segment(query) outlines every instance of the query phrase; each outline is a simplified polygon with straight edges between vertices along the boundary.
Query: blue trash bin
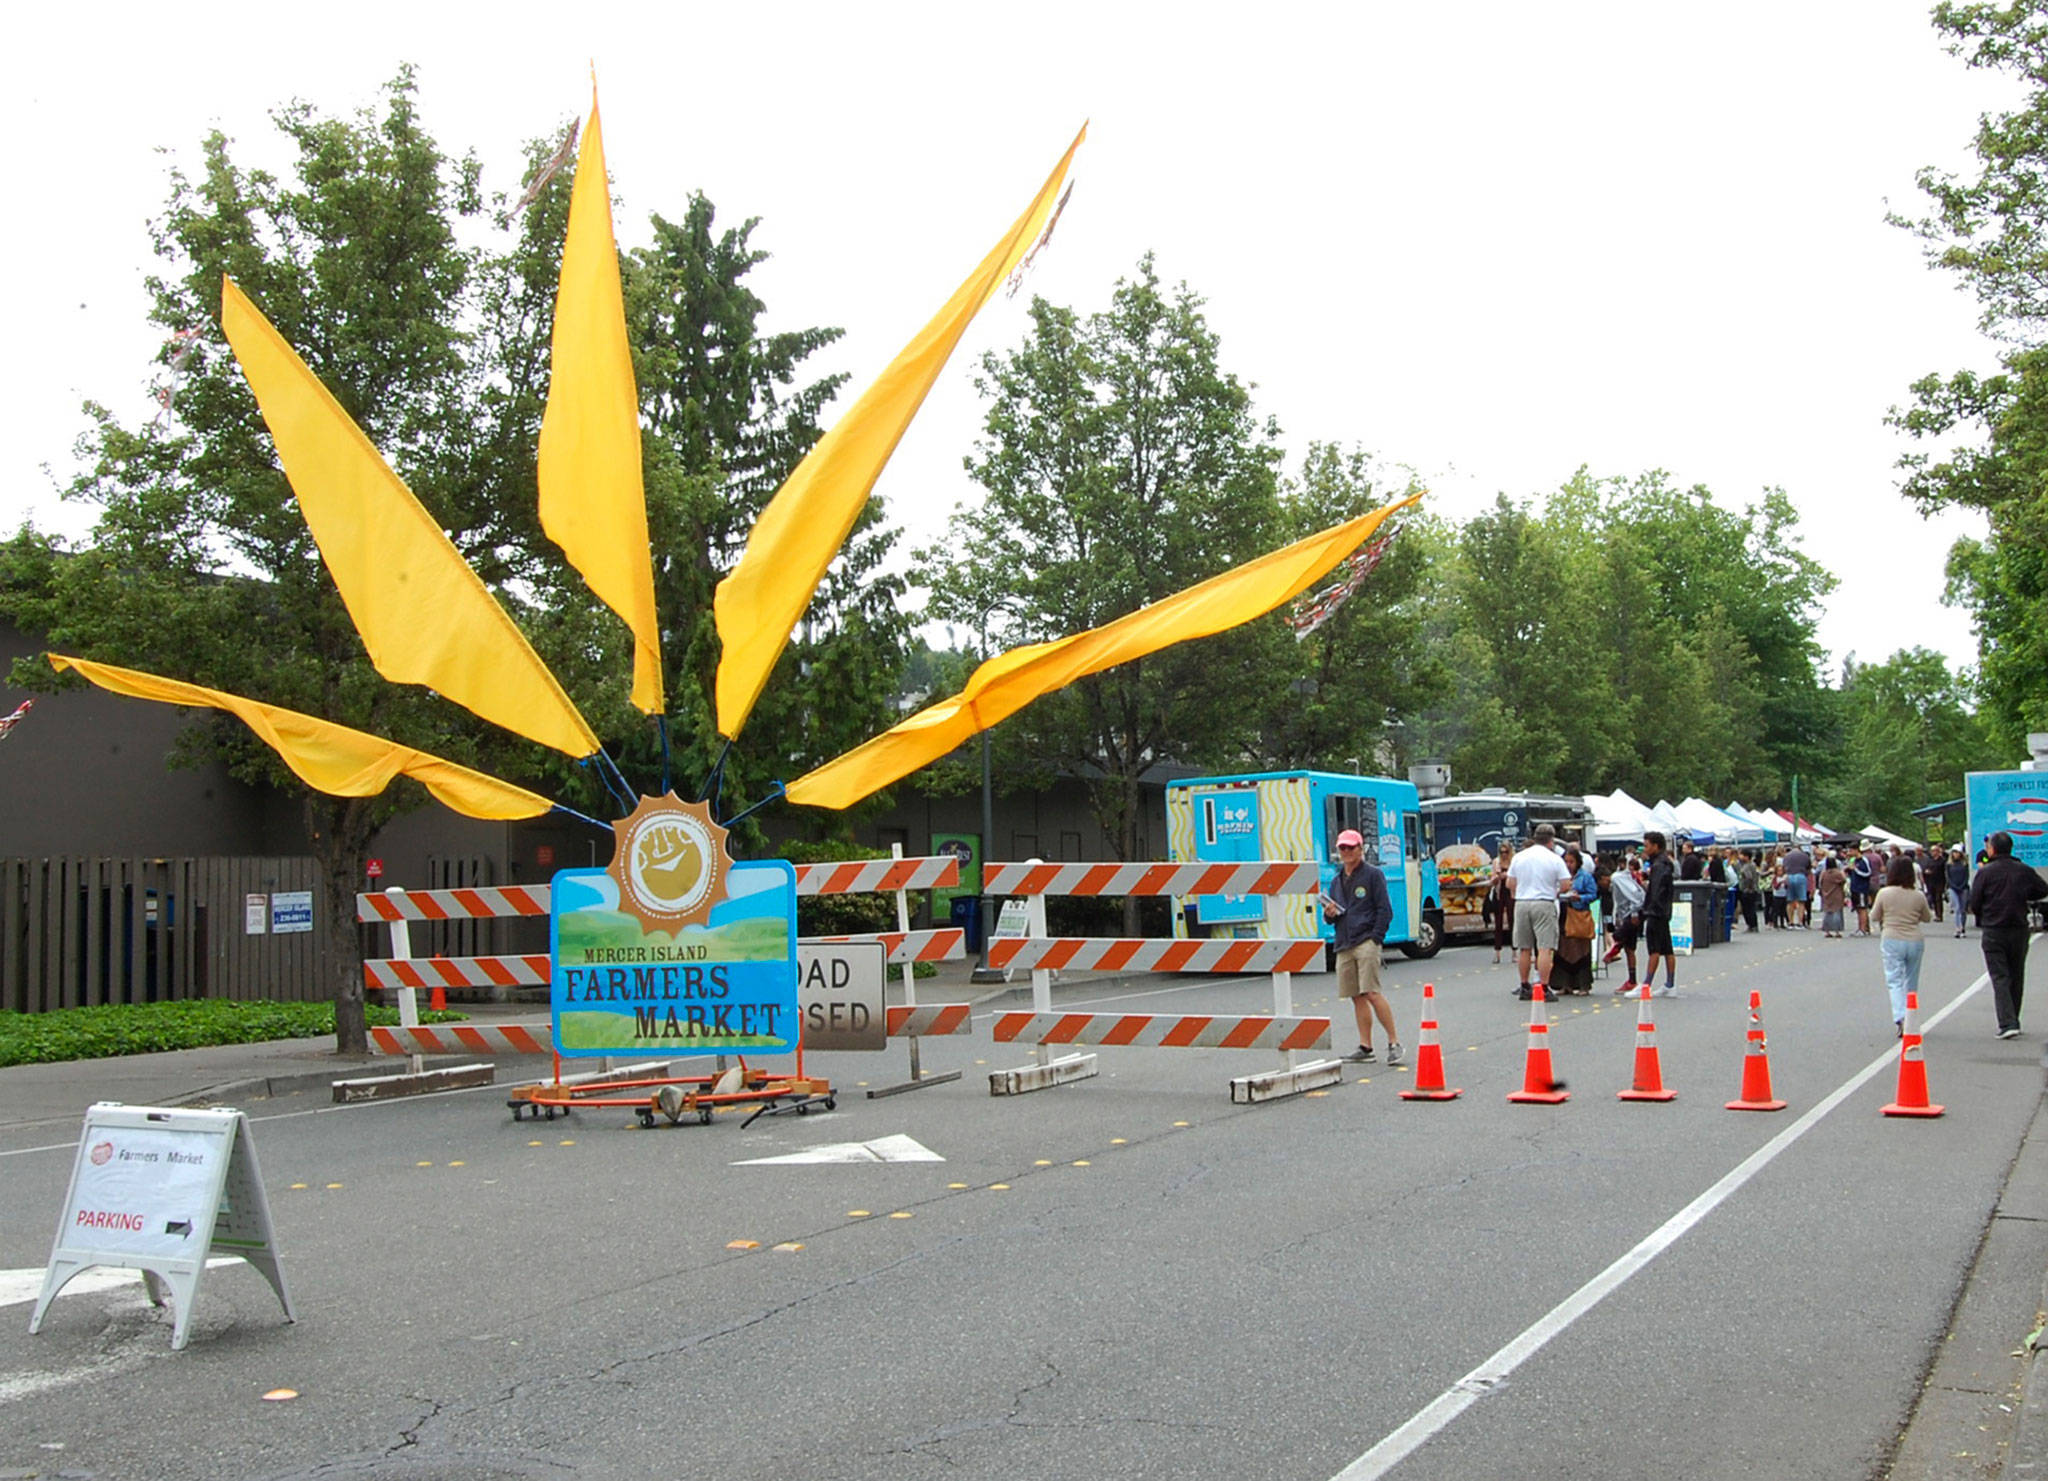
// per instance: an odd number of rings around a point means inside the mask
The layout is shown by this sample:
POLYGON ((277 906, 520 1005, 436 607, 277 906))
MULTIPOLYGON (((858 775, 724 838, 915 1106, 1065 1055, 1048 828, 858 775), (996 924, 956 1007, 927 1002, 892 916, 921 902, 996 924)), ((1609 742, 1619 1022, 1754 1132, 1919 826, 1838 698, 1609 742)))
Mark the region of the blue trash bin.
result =
POLYGON ((981 950, 982 940, 980 913, 980 900, 979 896, 957 895, 950 901, 950 923, 953 927, 962 929, 965 933, 964 942, 966 951, 971 955, 978 956, 981 950))

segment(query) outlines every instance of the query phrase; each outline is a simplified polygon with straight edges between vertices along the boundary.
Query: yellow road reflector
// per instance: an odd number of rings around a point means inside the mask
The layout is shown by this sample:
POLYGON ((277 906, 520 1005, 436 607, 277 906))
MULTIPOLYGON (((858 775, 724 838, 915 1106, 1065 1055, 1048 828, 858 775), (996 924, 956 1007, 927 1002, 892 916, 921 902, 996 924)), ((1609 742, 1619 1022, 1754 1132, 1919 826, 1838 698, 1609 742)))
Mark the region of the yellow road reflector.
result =
POLYGON ((891 1213, 888 1218, 895 1220, 906 1220, 910 1219, 914 1216, 912 1212, 899 1210, 891 1213))
POLYGON ((865 1218, 871 1216, 871 1211, 864 1209, 857 1209, 853 1210, 849 1210, 847 1216, 851 1218, 865 1218))
POLYGON ((1174 1122, 1173 1126, 1177 1128, 1188 1128, 1192 1123, 1183 1120, 1174 1122))
POLYGON ((725 1248, 729 1250, 750 1250, 759 1248, 759 1241, 744 1239, 736 1239, 728 1242, 725 1248))
POLYGON ((1118 1137, 1111 1139, 1110 1145, 1115 1146, 1127 1145, 1127 1139, 1118 1137))
POLYGON ((971 1186, 963 1182, 954 1182, 947 1185, 950 1190, 965 1190, 971 1186))
POLYGON ((325 1185, 327 1190, 339 1190, 343 1189, 344 1185, 338 1182, 333 1182, 325 1185))
POLYGON ((290 1185, 290 1188, 294 1190, 305 1190, 310 1186, 305 1183, 301 1182, 290 1185))
POLYGON ((576 1144, 572 1138, 559 1141, 558 1145, 565 1147, 572 1146, 576 1144))
POLYGON ((1005 1191, 1009 1190, 1011 1185, 999 1182, 988 1185, 991 1191, 1005 1191))
POLYGON ((1044 1167, 1053 1165, 1051 1159, 1038 1159, 1034 1161, 1034 1166, 1044 1167))
POLYGON ((295 1399, 299 1396, 298 1391, 287 1388, 277 1388, 266 1392, 261 1396, 263 1401, 270 1402, 281 1402, 295 1399))
POLYGON ((433 1165, 431 1161, 419 1161, 414 1165, 421 1168, 427 1168, 433 1165))
POLYGON ((527 1145, 531 1147, 538 1147, 545 1144, 540 1140, 536 1139, 528 1141, 527 1145))
POLYGON ((1323 1090, 1305 1091, 1306 1098, 1321 1098, 1327 1096, 1328 1092, 1323 1090))
POLYGON ((1090 1161, 1084 1159, 1074 1161, 1073 1166, 1084 1168, 1092 1166, 1090 1161))
POLYGON ((801 1242, 783 1242, 773 1246, 773 1252, 786 1253, 801 1252, 805 1247, 801 1242))
POLYGON ((457 1168, 466 1166, 466 1162, 457 1160, 458 1161, 452 1161, 447 1165, 452 1168, 457 1168))

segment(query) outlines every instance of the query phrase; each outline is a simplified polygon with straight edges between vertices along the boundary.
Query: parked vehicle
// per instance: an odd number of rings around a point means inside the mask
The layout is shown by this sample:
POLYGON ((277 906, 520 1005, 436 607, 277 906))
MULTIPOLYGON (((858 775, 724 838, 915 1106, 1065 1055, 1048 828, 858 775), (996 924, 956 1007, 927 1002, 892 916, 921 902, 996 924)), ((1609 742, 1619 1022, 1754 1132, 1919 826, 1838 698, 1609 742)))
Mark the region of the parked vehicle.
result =
MULTIPOLYGON (((1442 941, 1443 923, 1436 864, 1425 848, 1417 789, 1407 780, 1296 770, 1189 779, 1166 784, 1169 857, 1176 862, 1309 861, 1319 863, 1321 885, 1327 889, 1337 876, 1334 840, 1344 829, 1356 829, 1364 838, 1365 854, 1385 871, 1394 920, 1386 940, 1413 958, 1434 957, 1442 941)), ((1177 936, 1334 936, 1313 895, 1265 898, 1204 896, 1175 900, 1175 931, 1177 936)))
POLYGON ((1435 865, 1441 885, 1444 932, 1453 936, 1485 933, 1489 929, 1483 917, 1483 904, 1495 859, 1504 844, 1518 848, 1531 837, 1537 824, 1548 823, 1555 829, 1559 845, 1572 844, 1585 848, 1593 825, 1593 813, 1581 796, 1517 793, 1495 788, 1473 793, 1428 799, 1420 803, 1425 849, 1435 865))

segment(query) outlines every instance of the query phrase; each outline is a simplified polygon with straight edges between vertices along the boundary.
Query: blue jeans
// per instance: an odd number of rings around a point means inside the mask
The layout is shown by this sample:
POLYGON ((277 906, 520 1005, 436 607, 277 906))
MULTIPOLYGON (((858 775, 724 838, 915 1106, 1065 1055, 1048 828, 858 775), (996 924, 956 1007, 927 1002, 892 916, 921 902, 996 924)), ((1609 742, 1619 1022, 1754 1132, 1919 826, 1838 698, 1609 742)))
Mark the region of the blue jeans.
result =
POLYGON ((1921 965, 1924 952, 1924 941, 1880 938, 1880 949, 1886 985, 1890 996, 1893 1016, 1896 1023, 1905 1017, 1908 992, 1917 992, 1921 965))

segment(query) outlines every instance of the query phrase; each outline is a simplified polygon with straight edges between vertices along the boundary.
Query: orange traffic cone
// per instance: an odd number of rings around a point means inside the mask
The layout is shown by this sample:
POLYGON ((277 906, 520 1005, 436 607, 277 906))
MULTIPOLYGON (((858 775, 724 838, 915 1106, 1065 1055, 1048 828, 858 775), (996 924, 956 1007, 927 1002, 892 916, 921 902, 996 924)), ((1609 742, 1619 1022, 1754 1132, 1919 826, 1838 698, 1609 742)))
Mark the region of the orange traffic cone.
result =
POLYGON ((1636 1040, 1634 1078, 1632 1087, 1617 1093, 1617 1098, 1626 1101, 1648 1101, 1667 1102, 1675 1099, 1676 1091, 1663 1087, 1659 1053, 1656 1043, 1651 1004, 1651 986, 1647 981, 1641 985, 1636 1040))
POLYGON ((439 985, 435 985, 430 989, 429 1011, 444 1011, 447 1006, 445 988, 439 985))
POLYGON ((1884 1116, 1930 1118, 1942 1116, 1946 1108, 1940 1105, 1930 1104, 1922 1040, 1917 1021, 1917 992, 1908 994, 1902 1035, 1897 1100, 1881 1108, 1884 1116))
POLYGON ((1740 1099, 1726 1103, 1725 1108, 1730 1110, 1777 1111, 1786 1108, 1786 1102, 1773 1098, 1766 1047, 1766 1040, 1760 1014, 1760 992, 1753 990, 1750 996, 1750 1017, 1740 1099))
POLYGON ((1559 1104, 1570 1098, 1563 1081, 1554 1078, 1547 1038, 1548 1026, 1545 1016, 1545 986, 1537 982, 1533 987, 1532 1006, 1525 1066, 1525 1082, 1522 1091, 1511 1093, 1506 1097, 1509 1101, 1519 1103, 1559 1104))
POLYGON ((1398 1093, 1402 1099, 1442 1101, 1456 1098, 1462 1094, 1462 1089, 1446 1087, 1444 1067, 1435 1014, 1433 984, 1424 983, 1422 1014, 1417 1047, 1416 1073, 1412 1087, 1398 1093))

